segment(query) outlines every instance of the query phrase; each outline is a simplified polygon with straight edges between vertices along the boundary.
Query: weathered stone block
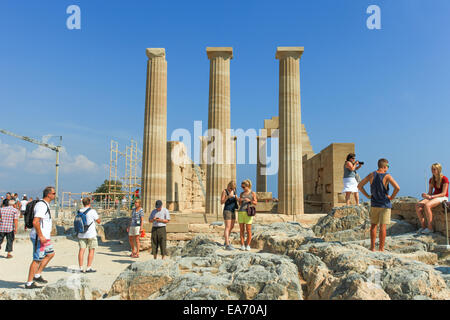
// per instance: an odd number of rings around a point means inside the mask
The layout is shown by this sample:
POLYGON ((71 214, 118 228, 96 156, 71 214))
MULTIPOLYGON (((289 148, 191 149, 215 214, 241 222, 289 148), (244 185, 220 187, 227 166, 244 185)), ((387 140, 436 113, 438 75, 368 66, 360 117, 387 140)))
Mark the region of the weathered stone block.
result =
POLYGON ((256 192, 256 196, 258 201, 270 200, 274 199, 273 198, 272 192, 256 192))
POLYGON ((182 233, 189 232, 189 225, 187 224, 182 224, 169 223, 166 227, 166 231, 172 233, 182 233))

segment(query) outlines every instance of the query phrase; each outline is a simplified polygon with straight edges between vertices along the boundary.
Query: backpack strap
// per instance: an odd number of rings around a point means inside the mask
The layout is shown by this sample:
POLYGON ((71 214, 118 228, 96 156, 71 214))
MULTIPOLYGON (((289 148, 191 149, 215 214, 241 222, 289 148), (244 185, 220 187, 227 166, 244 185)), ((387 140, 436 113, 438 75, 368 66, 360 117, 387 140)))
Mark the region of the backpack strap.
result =
MULTIPOLYGON (((51 214, 50 209, 46 202, 45 201, 41 199, 40 201, 39 199, 36 203, 36 204, 40 202, 42 202, 46 205, 47 209, 46 214, 48 213, 51 220, 51 214)), ((41 223, 42 228, 43 226, 43 219, 41 219, 40 221, 41 223)))
MULTIPOLYGON (((82 212, 81 213, 85 215, 87 215, 87 213, 91 210, 90 206, 86 211, 82 212)), ((92 224, 94 221, 90 223, 87 228, 89 228, 92 224)))

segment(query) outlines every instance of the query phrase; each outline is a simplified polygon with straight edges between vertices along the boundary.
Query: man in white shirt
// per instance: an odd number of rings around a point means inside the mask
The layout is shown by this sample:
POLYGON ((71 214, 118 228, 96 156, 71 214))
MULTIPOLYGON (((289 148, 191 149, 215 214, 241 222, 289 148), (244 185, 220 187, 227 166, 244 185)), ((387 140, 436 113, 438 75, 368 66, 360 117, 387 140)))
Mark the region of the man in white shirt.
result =
POLYGON ((22 201, 20 201, 21 205, 20 206, 21 216, 23 216, 25 212, 26 208, 26 206, 28 202, 26 194, 24 194, 23 197, 22 201))
POLYGON ((48 282, 42 278, 41 274, 48 263, 54 256, 55 254, 50 240, 52 227, 52 222, 50 210, 50 202, 54 200, 56 196, 55 188, 49 186, 44 189, 43 194, 43 199, 35 204, 34 211, 33 227, 30 234, 30 239, 33 244, 33 260, 29 268, 28 281, 25 286, 26 289, 30 289, 39 288, 35 282, 46 284, 48 282))
POLYGON ((163 204, 161 200, 157 200, 155 205, 155 209, 151 213, 149 218, 149 222, 153 224, 151 234, 151 240, 152 244, 151 249, 154 259, 157 259, 158 246, 161 251, 162 260, 167 255, 166 244, 167 235, 166 234, 166 225, 170 220, 170 214, 167 209, 162 207, 163 204))
POLYGON ((79 210, 81 213, 86 214, 86 222, 89 227, 85 233, 78 233, 79 247, 79 251, 78 258, 80 271, 83 272, 83 267, 84 253, 86 248, 90 249, 89 250, 87 265, 86 273, 96 272, 97 271, 91 268, 94 256, 95 250, 98 246, 96 227, 95 221, 98 225, 101 221, 95 209, 91 208, 91 199, 86 197, 82 201, 84 208, 79 210))

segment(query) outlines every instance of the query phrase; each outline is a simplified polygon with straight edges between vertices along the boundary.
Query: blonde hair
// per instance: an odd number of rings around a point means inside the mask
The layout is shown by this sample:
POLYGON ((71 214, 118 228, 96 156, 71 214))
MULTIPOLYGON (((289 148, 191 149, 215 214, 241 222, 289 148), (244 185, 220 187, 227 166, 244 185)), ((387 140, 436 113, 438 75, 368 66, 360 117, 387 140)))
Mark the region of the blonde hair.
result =
POLYGON ((236 187, 236 182, 233 180, 232 180, 228 183, 227 188, 236 189, 237 185, 236 187))
POLYGON ((438 173, 438 177, 439 175, 437 182, 434 174, 433 173, 432 181, 436 188, 441 188, 442 178, 443 177, 442 170, 442 165, 439 163, 434 163, 431 167, 431 169, 437 169, 438 173))
POLYGON ((247 179, 241 182, 243 183, 240 184, 243 184, 251 190, 252 184, 250 180, 251 179, 247 179))

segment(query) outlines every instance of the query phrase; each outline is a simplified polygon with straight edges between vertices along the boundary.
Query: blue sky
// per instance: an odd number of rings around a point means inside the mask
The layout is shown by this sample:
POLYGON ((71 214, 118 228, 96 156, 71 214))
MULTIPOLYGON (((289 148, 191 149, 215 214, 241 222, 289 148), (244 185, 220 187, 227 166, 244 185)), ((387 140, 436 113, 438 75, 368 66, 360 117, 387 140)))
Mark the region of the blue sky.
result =
MULTIPOLYGON (((193 129, 193 121, 201 120, 206 130, 207 123, 209 63, 205 52, 208 46, 232 46, 235 58, 231 61, 231 128, 261 128, 264 120, 278 114, 278 62, 275 58, 276 46, 305 46, 305 51, 300 61, 302 118, 316 154, 333 142, 355 142, 358 158, 366 162, 360 174, 364 176, 376 167, 376 162, 381 156, 390 159, 392 173, 401 186, 400 195, 418 196, 424 191, 432 162, 442 162, 445 174, 449 174, 450 152, 447 146, 450 93, 450 44, 448 40, 450 0, 402 0, 390 1, 372 0, 220 1, 11 1, 0 2, 0 128, 39 139, 47 135, 62 135, 65 151, 62 158, 60 184, 62 191, 92 191, 108 176, 110 139, 116 139, 123 150, 131 138, 142 144, 146 66, 145 47, 165 47, 168 64, 168 136, 177 128, 193 129), (68 30, 66 8, 73 3, 81 7, 81 30, 68 30), (366 8, 373 3, 381 8, 381 30, 368 30, 366 8)), ((11 191, 37 193, 54 180, 54 153, 5 135, 0 135, 0 192, 11 191)), ((255 165, 239 165, 238 180, 246 178, 255 179, 255 165)), ((268 177, 269 191, 276 193, 277 177, 268 177)), ((57 143, 57 137, 48 141, 57 143)))

